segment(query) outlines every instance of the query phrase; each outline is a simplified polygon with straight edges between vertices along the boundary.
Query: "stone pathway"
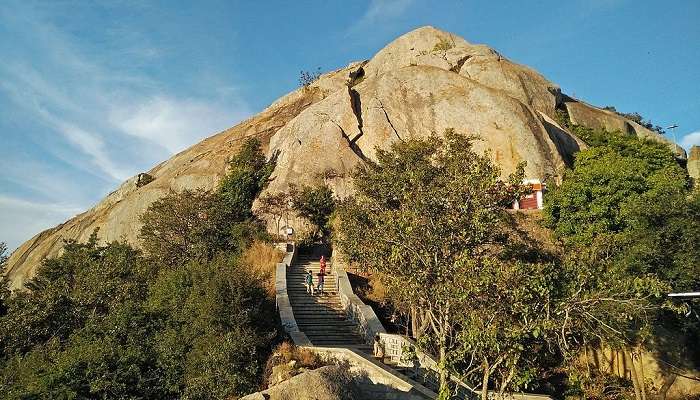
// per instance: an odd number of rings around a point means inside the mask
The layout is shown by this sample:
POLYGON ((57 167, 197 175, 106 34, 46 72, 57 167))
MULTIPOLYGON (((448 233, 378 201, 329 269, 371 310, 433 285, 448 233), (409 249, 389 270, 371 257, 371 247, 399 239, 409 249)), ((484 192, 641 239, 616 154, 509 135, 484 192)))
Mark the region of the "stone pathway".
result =
POLYGON ((303 254, 298 256, 297 261, 287 270, 287 288, 290 301, 298 327, 304 332, 314 346, 339 347, 366 347, 365 351, 371 351, 370 347, 365 345, 363 339, 357 332, 357 325, 352 321, 348 320, 342 307, 337 285, 336 277, 330 271, 331 263, 328 259, 324 287, 324 295, 318 292, 313 296, 305 291, 304 281, 307 271, 312 271, 314 285, 317 285, 320 268, 319 257, 303 254))

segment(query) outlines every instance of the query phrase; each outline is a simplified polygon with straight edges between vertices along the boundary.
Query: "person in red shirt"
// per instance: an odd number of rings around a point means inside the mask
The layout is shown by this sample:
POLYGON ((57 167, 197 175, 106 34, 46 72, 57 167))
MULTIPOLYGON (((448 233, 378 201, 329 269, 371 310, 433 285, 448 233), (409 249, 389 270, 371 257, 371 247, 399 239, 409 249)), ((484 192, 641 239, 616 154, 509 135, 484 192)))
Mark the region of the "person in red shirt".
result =
POLYGON ((322 255, 320 261, 320 273, 324 275, 326 274, 326 263, 325 256, 322 255))

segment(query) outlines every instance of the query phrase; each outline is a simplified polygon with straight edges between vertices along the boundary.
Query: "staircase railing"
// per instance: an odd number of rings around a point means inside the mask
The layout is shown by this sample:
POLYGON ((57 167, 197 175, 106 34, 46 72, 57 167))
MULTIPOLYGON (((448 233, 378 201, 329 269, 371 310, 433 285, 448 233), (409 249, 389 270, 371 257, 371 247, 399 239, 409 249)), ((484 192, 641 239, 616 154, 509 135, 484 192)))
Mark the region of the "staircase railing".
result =
MULTIPOLYGON (((354 292, 351 285, 346 271, 342 268, 334 268, 338 284, 338 289, 343 307, 348 317, 356 322, 367 343, 372 343, 377 333, 384 348, 385 357, 389 358, 391 364, 403 370, 408 377, 422 385, 436 392, 439 388, 439 371, 437 361, 430 355, 418 349, 415 342, 406 336, 387 333, 381 322, 372 308, 364 303, 354 292), (413 360, 404 359, 404 352, 406 348, 411 348, 416 356, 413 360)), ((451 380, 454 386, 453 399, 474 399, 478 397, 466 384, 452 375, 451 380)), ((551 400, 551 397, 545 395, 521 393, 510 393, 506 396, 511 399, 528 400, 551 400)), ((491 397, 496 398, 496 392, 490 392, 491 397)))
POLYGON ((275 283, 276 295, 276 304, 281 324, 283 328, 297 346, 311 346, 311 342, 304 332, 300 330, 296 322, 287 289, 287 269, 296 261, 297 255, 297 246, 293 243, 284 243, 279 245, 285 253, 283 260, 276 265, 275 283))
POLYGON ((369 344, 373 343, 374 337, 378 334, 386 334, 386 331, 381 322, 372 308, 364 303, 354 292, 351 285, 346 271, 341 268, 334 268, 334 273, 337 279, 338 291, 342 306, 347 316, 357 324, 361 334, 364 338, 365 342, 369 344))

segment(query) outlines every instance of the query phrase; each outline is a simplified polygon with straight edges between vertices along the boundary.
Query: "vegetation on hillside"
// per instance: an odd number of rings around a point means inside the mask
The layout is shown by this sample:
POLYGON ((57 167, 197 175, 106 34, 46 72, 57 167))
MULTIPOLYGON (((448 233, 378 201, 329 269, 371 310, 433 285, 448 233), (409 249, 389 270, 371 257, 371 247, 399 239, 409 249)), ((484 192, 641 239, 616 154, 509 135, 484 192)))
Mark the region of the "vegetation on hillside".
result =
MULTIPOLYGON (((441 373, 440 398, 449 398, 448 373, 461 377, 485 399, 487 388, 502 391, 532 388, 563 367, 567 367, 570 391, 579 390, 577 371, 571 367, 587 344, 601 340, 614 346, 629 343, 631 331, 642 332, 651 326, 655 313, 666 305, 661 296, 672 287, 672 280, 658 269, 636 270, 619 263, 597 262, 581 257, 559 257, 528 241, 530 248, 523 248, 522 241, 511 240, 512 220, 505 210, 513 200, 524 193, 522 168, 503 182, 496 166, 473 150, 470 138, 448 131, 443 138, 433 136, 426 140, 413 139, 395 144, 390 151, 377 150, 377 162, 362 167, 354 176, 357 194, 340 205, 337 242, 350 259, 377 274, 394 306, 414 318, 413 331, 421 348, 437 356, 441 373)), ((655 165, 671 180, 677 178, 667 158, 667 151, 655 165)), ((596 182, 616 193, 621 189, 611 180, 596 182)), ((653 149, 636 149, 642 153, 659 155, 653 149)), ((575 228, 586 230, 580 222, 575 228)))
POLYGON ((80 398, 223 399, 252 392, 258 388, 267 355, 277 332, 274 304, 266 290, 268 277, 246 264, 245 250, 255 238, 265 235, 262 226, 250 212, 253 200, 266 183, 274 162, 265 161, 258 141, 248 140, 231 162, 229 173, 216 192, 192 191, 171 194, 154 203, 143 216, 142 252, 124 243, 98 244, 96 231, 87 243, 67 242, 61 256, 45 261, 27 286, 30 290, 2 298, 7 308, 5 315, 0 315, 0 392, 6 399, 80 398))
MULTIPOLYGON (((567 172, 561 186, 549 193, 545 202, 545 215, 549 225, 564 244, 568 257, 567 261, 584 265, 590 271, 615 271, 618 276, 641 277, 652 276, 662 282, 668 291, 692 291, 700 287, 700 195, 691 191, 685 170, 679 166, 670 150, 662 144, 625 136, 588 130, 584 136, 591 148, 578 152, 573 170, 567 172)), ((604 342, 628 353, 653 352, 666 363, 682 368, 700 365, 700 355, 692 344, 700 340, 698 321, 659 308, 646 311, 645 324, 630 323, 621 326, 624 340, 617 342, 604 342)), ((632 376, 636 398, 643 398, 647 389, 641 372, 632 376)), ((633 363, 631 369, 637 373, 633 363)))

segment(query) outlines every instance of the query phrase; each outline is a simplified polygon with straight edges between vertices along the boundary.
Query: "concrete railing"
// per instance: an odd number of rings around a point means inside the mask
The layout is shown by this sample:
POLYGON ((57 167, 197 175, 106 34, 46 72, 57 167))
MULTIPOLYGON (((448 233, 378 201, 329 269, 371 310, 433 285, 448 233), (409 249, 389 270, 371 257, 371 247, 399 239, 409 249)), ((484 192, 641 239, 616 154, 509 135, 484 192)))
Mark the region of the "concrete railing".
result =
POLYGON ((281 324, 283 328, 297 346, 310 346, 311 342, 305 334, 298 327, 289 298, 287 288, 287 270, 297 258, 297 249, 295 243, 284 243, 277 246, 286 253, 283 260, 276 265, 275 281, 276 299, 276 304, 280 319, 281 324))
MULTIPOLYGON (((384 346, 386 356, 390 358, 392 362, 396 363, 399 367, 412 368, 413 373, 411 377, 418 382, 428 387, 435 388, 439 386, 439 375, 438 362, 434 359, 430 355, 419 350, 414 341, 402 335, 384 333, 380 335, 381 341, 384 346), (404 356, 404 349, 412 348, 415 356, 412 360, 404 356)), ((454 386, 455 390, 453 394, 453 398, 462 399, 472 399, 478 396, 466 384, 452 375, 450 378, 454 386)), ((524 393, 504 393, 505 399, 530 400, 551 400, 551 397, 547 395, 524 393)), ((493 391, 489 391, 489 398, 498 399, 498 393, 493 391)))
POLYGON ((359 329, 364 338, 366 343, 371 344, 376 334, 386 334, 384 327, 372 308, 364 303, 354 292, 351 285, 346 271, 340 267, 333 270, 337 279, 338 291, 343 309, 348 317, 357 323, 359 329))

